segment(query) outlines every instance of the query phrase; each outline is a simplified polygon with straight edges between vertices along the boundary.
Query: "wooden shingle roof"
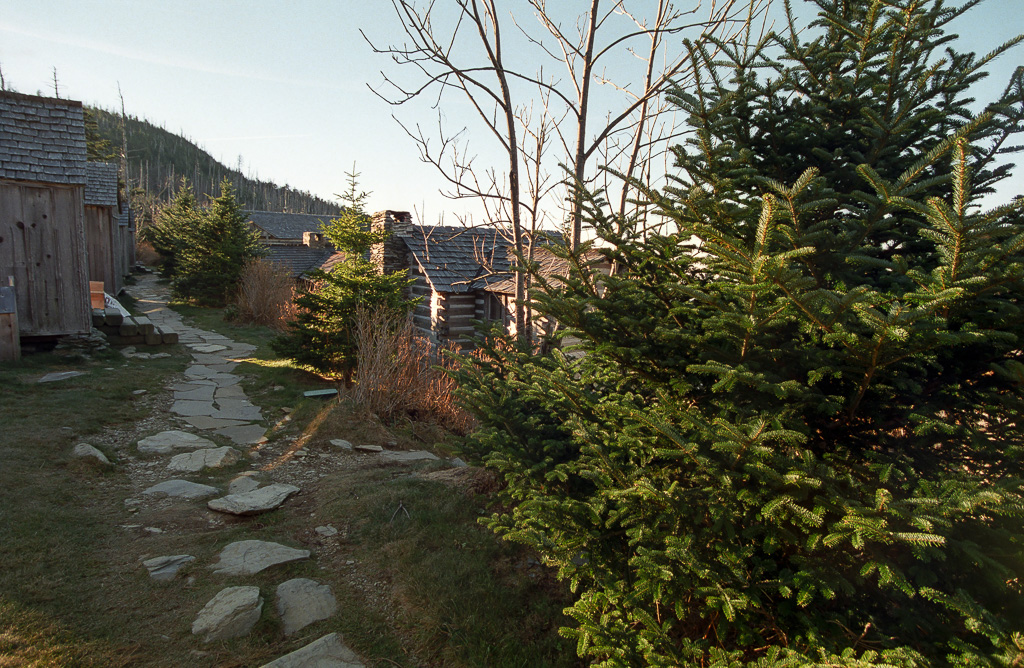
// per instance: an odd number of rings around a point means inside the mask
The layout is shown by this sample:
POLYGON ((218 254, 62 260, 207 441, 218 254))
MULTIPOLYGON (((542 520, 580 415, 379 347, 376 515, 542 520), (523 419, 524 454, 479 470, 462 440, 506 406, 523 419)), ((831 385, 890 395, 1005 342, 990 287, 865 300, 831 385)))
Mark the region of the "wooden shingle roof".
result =
POLYGON ((82 102, 25 95, 0 90, 0 178, 15 180, 74 185, 86 185, 86 146, 82 102))
POLYGON ((86 185, 84 193, 84 203, 88 205, 118 207, 118 167, 117 163, 95 162, 88 162, 86 166, 86 185))
POLYGON ((320 232, 325 223, 329 222, 334 216, 319 214, 305 214, 258 211, 250 211, 245 214, 250 222, 269 237, 276 239, 302 240, 304 232, 320 232))
POLYGON ((332 248, 317 248, 308 246, 292 245, 269 245, 264 247, 267 252, 266 259, 289 274, 293 278, 299 278, 308 272, 317 269, 328 270, 345 256, 332 248))

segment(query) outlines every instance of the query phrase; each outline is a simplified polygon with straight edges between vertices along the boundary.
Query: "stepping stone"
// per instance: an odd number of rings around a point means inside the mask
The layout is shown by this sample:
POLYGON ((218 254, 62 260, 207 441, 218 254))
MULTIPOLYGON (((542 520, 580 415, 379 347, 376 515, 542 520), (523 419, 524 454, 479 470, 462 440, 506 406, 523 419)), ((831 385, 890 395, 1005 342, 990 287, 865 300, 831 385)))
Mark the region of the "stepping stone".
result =
POLYGON ((325 537, 331 537, 336 535, 340 532, 335 527, 328 525, 316 527, 314 530, 318 535, 325 537))
POLYGON ((173 579, 181 568, 187 564, 195 560, 195 557, 190 555, 174 555, 172 556, 163 556, 157 557, 143 561, 143 565, 147 568, 152 579, 159 581, 169 581, 173 579))
POLYGON ((222 363, 209 365, 209 367, 215 371, 225 373, 229 373, 233 371, 238 366, 238 362, 224 362, 222 363))
POLYGON ((87 459, 92 459, 105 466, 112 465, 109 460, 100 450, 89 444, 85 443, 80 443, 75 446, 72 452, 72 456, 76 458, 87 459))
POLYGON ((185 421, 197 428, 202 429, 220 429, 229 427, 241 426, 247 424, 243 421, 239 420, 230 420, 205 416, 186 417, 185 421))
POLYGON ((286 635, 290 635, 315 622, 328 618, 337 611, 337 603, 330 587, 305 578, 296 578, 280 584, 276 590, 276 608, 283 624, 283 630, 286 635))
POLYGON ((236 385, 232 386, 216 388, 215 397, 218 401, 224 399, 245 399, 246 395, 243 389, 236 385))
POLYGON ((202 343, 204 344, 189 344, 188 346, 190 349, 200 353, 213 353, 226 350, 228 346, 217 344, 202 343))
POLYGON ((381 460, 387 462, 412 462, 419 461, 440 460, 437 456, 432 453, 425 451, 385 451, 381 453, 381 460))
POLYGON ((208 502, 207 507, 213 511, 242 516, 256 515, 273 510, 281 506, 288 497, 297 492, 301 489, 293 485, 275 483, 264 487, 240 494, 231 494, 208 502))
POLYGON ((178 383, 168 386, 169 389, 175 392, 187 392, 210 386, 216 387, 212 381, 202 380, 193 380, 192 382, 178 383))
POLYGON ((217 372, 204 365, 192 365, 185 370, 185 375, 190 378, 209 378, 218 374, 217 372))
POLYGON ((196 389, 188 391, 174 391, 174 400, 203 401, 213 401, 216 386, 212 385, 197 386, 196 389))
POLYGON ((383 447, 376 445, 357 445, 354 449, 362 452, 379 453, 383 452, 383 447))
POLYGON ((220 553, 218 562, 210 567, 218 574, 229 575, 249 575, 254 574, 273 566, 308 559, 310 555, 309 551, 292 548, 273 542, 254 540, 245 540, 229 544, 220 553))
POLYGON ((209 440, 190 433, 178 430, 169 430, 141 439, 137 444, 139 452, 145 454, 170 454, 176 449, 186 449, 213 448, 217 447, 215 443, 209 440))
POLYGON ((254 473, 243 473, 230 482, 228 490, 228 495, 242 494, 253 491, 258 488, 260 483, 254 477, 254 473))
POLYGON ((240 377, 233 374, 217 373, 213 376, 209 377, 210 380, 219 387, 225 387, 235 385, 240 382, 240 377))
POLYGON ((263 602, 259 588, 255 586, 226 587, 205 605, 192 625, 192 634, 202 636, 202 641, 207 643, 247 635, 259 619, 263 602))
POLYGON ((258 442, 266 432, 266 428, 258 425, 242 425, 218 429, 214 433, 228 438, 237 444, 253 444, 258 442))
POLYGON ((228 361, 226 354, 194 354, 193 359, 195 364, 207 366, 219 364, 222 364, 228 361))
POLYGON ((336 633, 331 633, 304 647, 264 665, 262 668, 365 668, 365 664, 359 661, 358 656, 342 642, 341 636, 336 633))
POLYGON ((200 401, 176 400, 172 406, 171 411, 179 415, 188 417, 201 416, 213 416, 217 411, 212 402, 213 401, 200 401))
POLYGON ((220 448, 210 449, 202 449, 174 456, 168 466, 168 470, 191 472, 196 472, 206 468, 218 468, 233 464, 239 460, 239 452, 230 447, 226 446, 220 448))
POLYGON ((353 445, 349 441, 342 439, 331 439, 330 443, 335 446, 345 450, 353 450, 353 445))
POLYGON ((45 383, 59 381, 68 379, 79 376, 84 375, 84 372, 76 371, 69 371, 65 372, 58 372, 48 373, 38 380, 38 383, 45 383))
POLYGON ((193 499, 200 499, 219 494, 220 490, 216 487, 192 482, 185 480, 176 479, 163 482, 148 488, 141 493, 150 496, 165 496, 174 498, 193 499))

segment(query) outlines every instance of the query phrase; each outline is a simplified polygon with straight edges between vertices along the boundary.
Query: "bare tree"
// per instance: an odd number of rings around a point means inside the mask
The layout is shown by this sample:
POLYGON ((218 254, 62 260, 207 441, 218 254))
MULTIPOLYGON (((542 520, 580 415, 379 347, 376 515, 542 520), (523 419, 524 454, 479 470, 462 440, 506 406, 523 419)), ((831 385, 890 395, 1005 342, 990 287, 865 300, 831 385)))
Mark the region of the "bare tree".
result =
POLYGON ((60 99, 59 89, 59 85, 57 73, 57 68, 54 66, 52 70, 54 97, 60 99))
MULTIPOLYGON (((653 17, 629 9, 626 0, 590 0, 586 12, 561 20, 567 10, 549 6, 546 0, 526 0, 533 16, 499 11, 497 0, 457 0, 444 4, 431 0, 391 0, 405 41, 378 46, 363 33, 376 52, 387 55, 413 77, 388 72, 375 92, 394 106, 428 100, 437 114, 437 127, 429 130, 419 123, 398 122, 418 146, 421 159, 437 168, 451 187, 443 194, 454 199, 476 198, 482 203, 488 223, 506 230, 517 257, 528 261, 532 243, 550 208, 562 209, 559 199, 569 199, 567 235, 574 249, 582 239, 581 201, 575 190, 556 192, 555 163, 564 164, 577 184, 588 184, 596 155, 626 177, 619 208, 625 211, 629 178, 647 172, 658 140, 666 144, 674 129, 659 126, 663 109, 656 100, 682 75, 688 57, 681 40, 685 32, 728 39, 760 14, 769 0, 711 0, 708 8, 677 11, 669 0, 659 0, 653 17), (480 167, 468 147, 467 126, 449 131, 445 114, 451 93, 457 93, 501 149, 502 166, 480 167), (623 56, 643 62, 645 76, 619 84, 609 70, 621 70, 623 56), (595 100, 595 86, 617 93, 595 100), (560 79, 549 74, 551 69, 566 71, 560 79)), ((527 286, 522 272, 517 272, 515 317, 520 334, 528 336, 527 286)))

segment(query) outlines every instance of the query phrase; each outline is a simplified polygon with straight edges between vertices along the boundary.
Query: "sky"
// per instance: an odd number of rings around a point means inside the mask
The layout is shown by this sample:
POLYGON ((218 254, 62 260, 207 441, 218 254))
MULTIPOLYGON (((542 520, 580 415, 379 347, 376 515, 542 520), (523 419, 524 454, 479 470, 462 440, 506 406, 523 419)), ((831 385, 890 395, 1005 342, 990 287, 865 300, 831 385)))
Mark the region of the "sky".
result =
MULTIPOLYGON (((407 122, 437 123, 429 108, 393 109, 368 87, 381 85, 381 71, 396 72, 388 57, 374 53, 360 32, 360 28, 379 44, 400 38, 389 0, 290 0, 286 3, 269 0, 0 0, 0 66, 8 87, 24 93, 52 95, 55 69, 61 96, 115 111, 120 109, 119 87, 127 112, 184 135, 230 167, 240 166, 250 175, 332 199, 345 188, 345 172, 360 171, 360 187, 371 192, 368 209, 414 210, 421 223, 450 222, 474 209, 465 203, 446 200, 437 193, 447 185, 434 168, 421 162, 415 145, 391 115, 396 113, 407 122)), ((1024 0, 989 0, 960 20, 960 49, 985 52, 1024 30, 1024 0)), ((999 94, 1014 66, 1024 64, 1024 45, 997 61, 989 84, 978 91, 982 100, 999 94)), ((468 146, 485 161, 494 155, 482 130, 470 129, 468 146)), ((446 117, 458 119, 469 110, 454 103, 443 108, 446 117)), ((1005 191, 1024 191, 1024 170, 1005 191)), ((522 5, 522 0, 501 0, 504 6, 522 5)), ((635 6, 654 5, 653 0, 636 0, 635 6)))

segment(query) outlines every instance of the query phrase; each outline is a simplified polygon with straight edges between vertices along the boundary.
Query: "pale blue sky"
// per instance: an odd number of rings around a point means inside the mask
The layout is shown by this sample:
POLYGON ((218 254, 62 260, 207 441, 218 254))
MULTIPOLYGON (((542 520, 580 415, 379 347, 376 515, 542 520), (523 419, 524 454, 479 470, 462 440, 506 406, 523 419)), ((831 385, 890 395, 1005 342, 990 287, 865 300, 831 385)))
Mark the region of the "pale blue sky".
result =
MULTIPOLYGON (((228 165, 236 166, 240 155, 247 172, 330 198, 344 187, 344 174, 357 162, 364 188, 373 192, 370 209, 425 209, 425 222, 436 222, 439 215, 463 208, 437 197, 437 190, 445 185, 431 167, 420 163, 414 146, 391 118, 392 109, 368 90, 366 84, 379 82, 379 70, 389 66, 386 58, 373 54, 358 32, 360 27, 382 43, 395 32, 389 0, 293 0, 286 3, 269 1, 187 0, 0 0, 0 65, 9 86, 26 93, 52 94, 52 69, 56 67, 62 96, 111 109, 119 108, 117 86, 120 82, 127 111, 187 136, 228 165)), ((962 49, 985 51, 1024 30, 1024 0, 989 0, 959 27, 962 49)), ((978 91, 983 100, 1002 86, 1014 65, 1024 64, 1024 48, 1019 47, 997 64, 991 89, 978 91)), ((478 151, 486 153, 486 138, 480 135, 478 151)), ((1024 177, 1018 176, 1014 189, 1023 191, 1024 177)))

